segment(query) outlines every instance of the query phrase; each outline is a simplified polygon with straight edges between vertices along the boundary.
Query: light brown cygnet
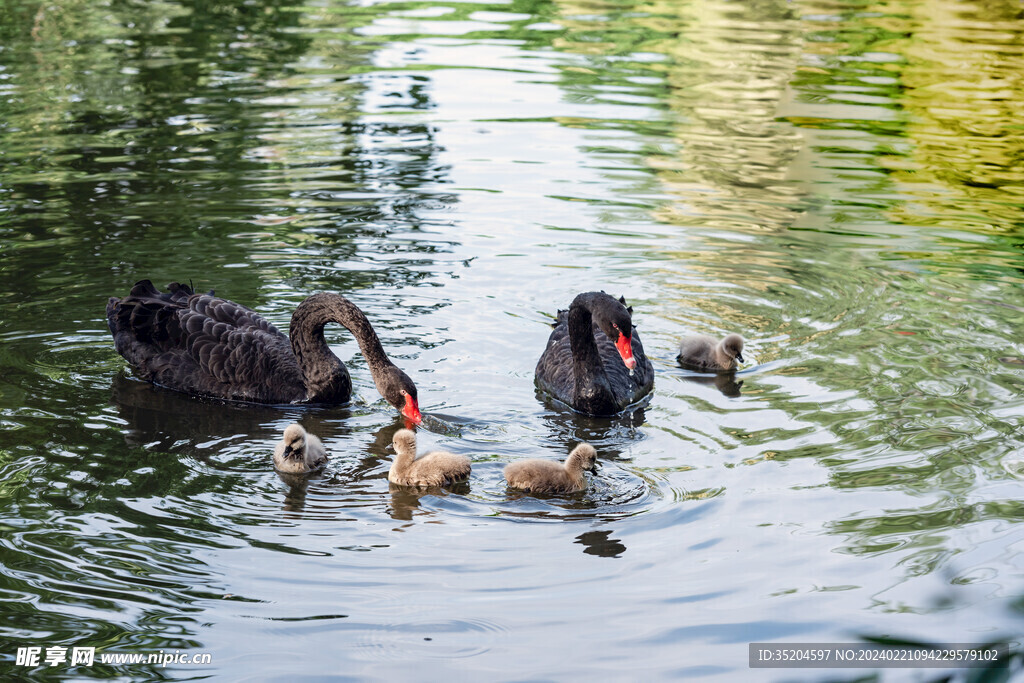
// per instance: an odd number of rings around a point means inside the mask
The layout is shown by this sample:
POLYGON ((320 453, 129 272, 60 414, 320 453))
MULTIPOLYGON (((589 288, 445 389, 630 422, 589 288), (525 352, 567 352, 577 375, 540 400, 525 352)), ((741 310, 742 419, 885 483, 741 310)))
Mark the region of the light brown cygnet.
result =
POLYGON ((293 423, 285 429, 283 438, 276 446, 273 458, 274 466, 278 471, 288 473, 306 473, 322 467, 327 461, 326 452, 319 438, 307 432, 299 423, 293 423))
POLYGON ((400 429, 395 434, 392 442, 397 454, 388 474, 388 481, 403 486, 445 486, 467 478, 471 470, 471 461, 468 457, 444 451, 435 451, 427 453, 417 458, 416 435, 410 429, 400 429))
POLYGON ((697 335, 685 338, 681 341, 677 358, 679 363, 690 368, 707 371, 733 371, 739 366, 737 362, 743 362, 742 351, 744 347, 743 338, 737 334, 729 334, 720 341, 705 335, 697 335))
POLYGON ((564 464, 543 459, 531 459, 508 464, 504 470, 504 475, 510 487, 534 493, 572 493, 585 490, 586 483, 583 472, 587 470, 592 471, 596 468, 596 450, 589 444, 581 442, 570 454, 564 464))

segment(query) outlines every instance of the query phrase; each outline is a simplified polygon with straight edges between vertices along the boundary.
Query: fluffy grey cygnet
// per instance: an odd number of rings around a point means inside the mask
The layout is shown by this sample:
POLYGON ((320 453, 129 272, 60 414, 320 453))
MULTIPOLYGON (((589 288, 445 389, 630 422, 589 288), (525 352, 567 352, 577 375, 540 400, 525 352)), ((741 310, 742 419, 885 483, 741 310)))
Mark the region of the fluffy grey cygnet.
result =
POLYGON ((296 422, 285 428, 283 439, 276 446, 273 458, 274 466, 278 471, 286 473, 306 473, 322 467, 327 461, 326 452, 319 438, 306 432, 304 428, 296 422))
POLYGON ((417 450, 416 435, 409 429, 400 429, 394 434, 393 443, 396 453, 396 457, 388 473, 388 481, 403 486, 420 486, 427 487, 446 486, 467 478, 471 470, 471 461, 468 457, 444 451, 435 451, 427 453, 417 458, 417 450))
POLYGON ((697 335, 685 338, 681 341, 677 358, 678 362, 682 365, 696 369, 708 371, 733 371, 739 366, 737 362, 743 362, 742 352, 744 345, 743 338, 737 334, 729 334, 720 341, 705 335, 697 335))
POLYGON ((589 444, 581 442, 570 454, 564 464, 540 459, 531 459, 517 462, 507 465, 504 470, 504 475, 510 487, 534 493, 574 493, 586 489, 586 483, 583 472, 587 470, 592 471, 596 468, 596 450, 589 444))

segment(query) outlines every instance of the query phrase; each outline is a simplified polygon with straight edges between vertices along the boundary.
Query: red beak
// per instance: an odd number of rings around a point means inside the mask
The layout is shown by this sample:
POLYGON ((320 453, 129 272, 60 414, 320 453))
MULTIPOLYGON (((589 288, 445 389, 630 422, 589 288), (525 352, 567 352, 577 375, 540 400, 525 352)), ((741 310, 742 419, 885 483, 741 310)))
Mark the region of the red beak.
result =
POLYGON ((617 349, 626 367, 632 370, 636 367, 636 361, 633 356, 631 344, 631 337, 620 333, 618 339, 615 343, 617 349))
POLYGON ((406 400, 405 405, 401 410, 401 414, 409 420, 416 424, 420 424, 422 421, 422 416, 418 407, 418 404, 416 399, 410 395, 406 395, 406 400))

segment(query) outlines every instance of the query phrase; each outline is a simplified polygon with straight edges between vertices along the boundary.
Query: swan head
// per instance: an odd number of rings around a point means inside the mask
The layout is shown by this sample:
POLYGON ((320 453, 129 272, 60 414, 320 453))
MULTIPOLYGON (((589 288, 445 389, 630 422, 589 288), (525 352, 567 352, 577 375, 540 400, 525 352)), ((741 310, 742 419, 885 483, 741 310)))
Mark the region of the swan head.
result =
POLYGON ((401 429, 394 433, 392 444, 397 454, 411 453, 415 457, 416 451, 416 437, 414 431, 407 429, 401 429))
POLYGON ((401 370, 393 365, 384 370, 379 389, 384 398, 393 406, 408 420, 415 424, 421 424, 422 418, 418 403, 417 389, 411 379, 401 370))
POLYGON ((742 355, 742 351, 744 347, 744 342, 742 337, 737 334, 728 334, 722 341, 722 347, 728 356, 735 359, 740 362, 744 362, 742 355))
POLYGON ((286 458, 303 458, 305 455, 306 439, 307 434, 304 428, 297 423, 292 423, 285 429, 283 438, 284 448, 283 456, 286 458))
POLYGON ((602 299, 599 308, 593 315, 600 328, 614 343, 626 367, 631 370, 635 368, 637 364, 632 352, 632 340, 633 326, 631 316, 631 309, 627 308, 624 299, 616 300, 610 296, 606 299, 602 299))
POLYGON ((587 443, 581 443, 569 454, 569 459, 577 462, 582 470, 589 471, 594 471, 597 466, 597 456, 596 449, 591 445, 587 443))

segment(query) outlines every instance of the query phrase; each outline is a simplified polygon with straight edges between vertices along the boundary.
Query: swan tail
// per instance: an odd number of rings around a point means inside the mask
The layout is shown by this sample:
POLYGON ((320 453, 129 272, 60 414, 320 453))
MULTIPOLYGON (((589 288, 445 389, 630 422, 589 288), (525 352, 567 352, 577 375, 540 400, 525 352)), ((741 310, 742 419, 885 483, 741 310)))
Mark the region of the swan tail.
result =
POLYGON ((181 331, 176 312, 184 307, 184 301, 188 296, 176 291, 165 293, 158 291, 149 280, 141 280, 134 285, 128 296, 122 298, 112 297, 108 299, 107 310, 108 325, 118 344, 118 350, 124 355, 122 344, 138 343, 151 344, 163 350, 177 345, 181 337, 181 331))
POLYGON ((551 323, 551 328, 556 328, 562 325, 567 325, 568 319, 568 309, 558 309, 556 315, 555 321, 551 323))

